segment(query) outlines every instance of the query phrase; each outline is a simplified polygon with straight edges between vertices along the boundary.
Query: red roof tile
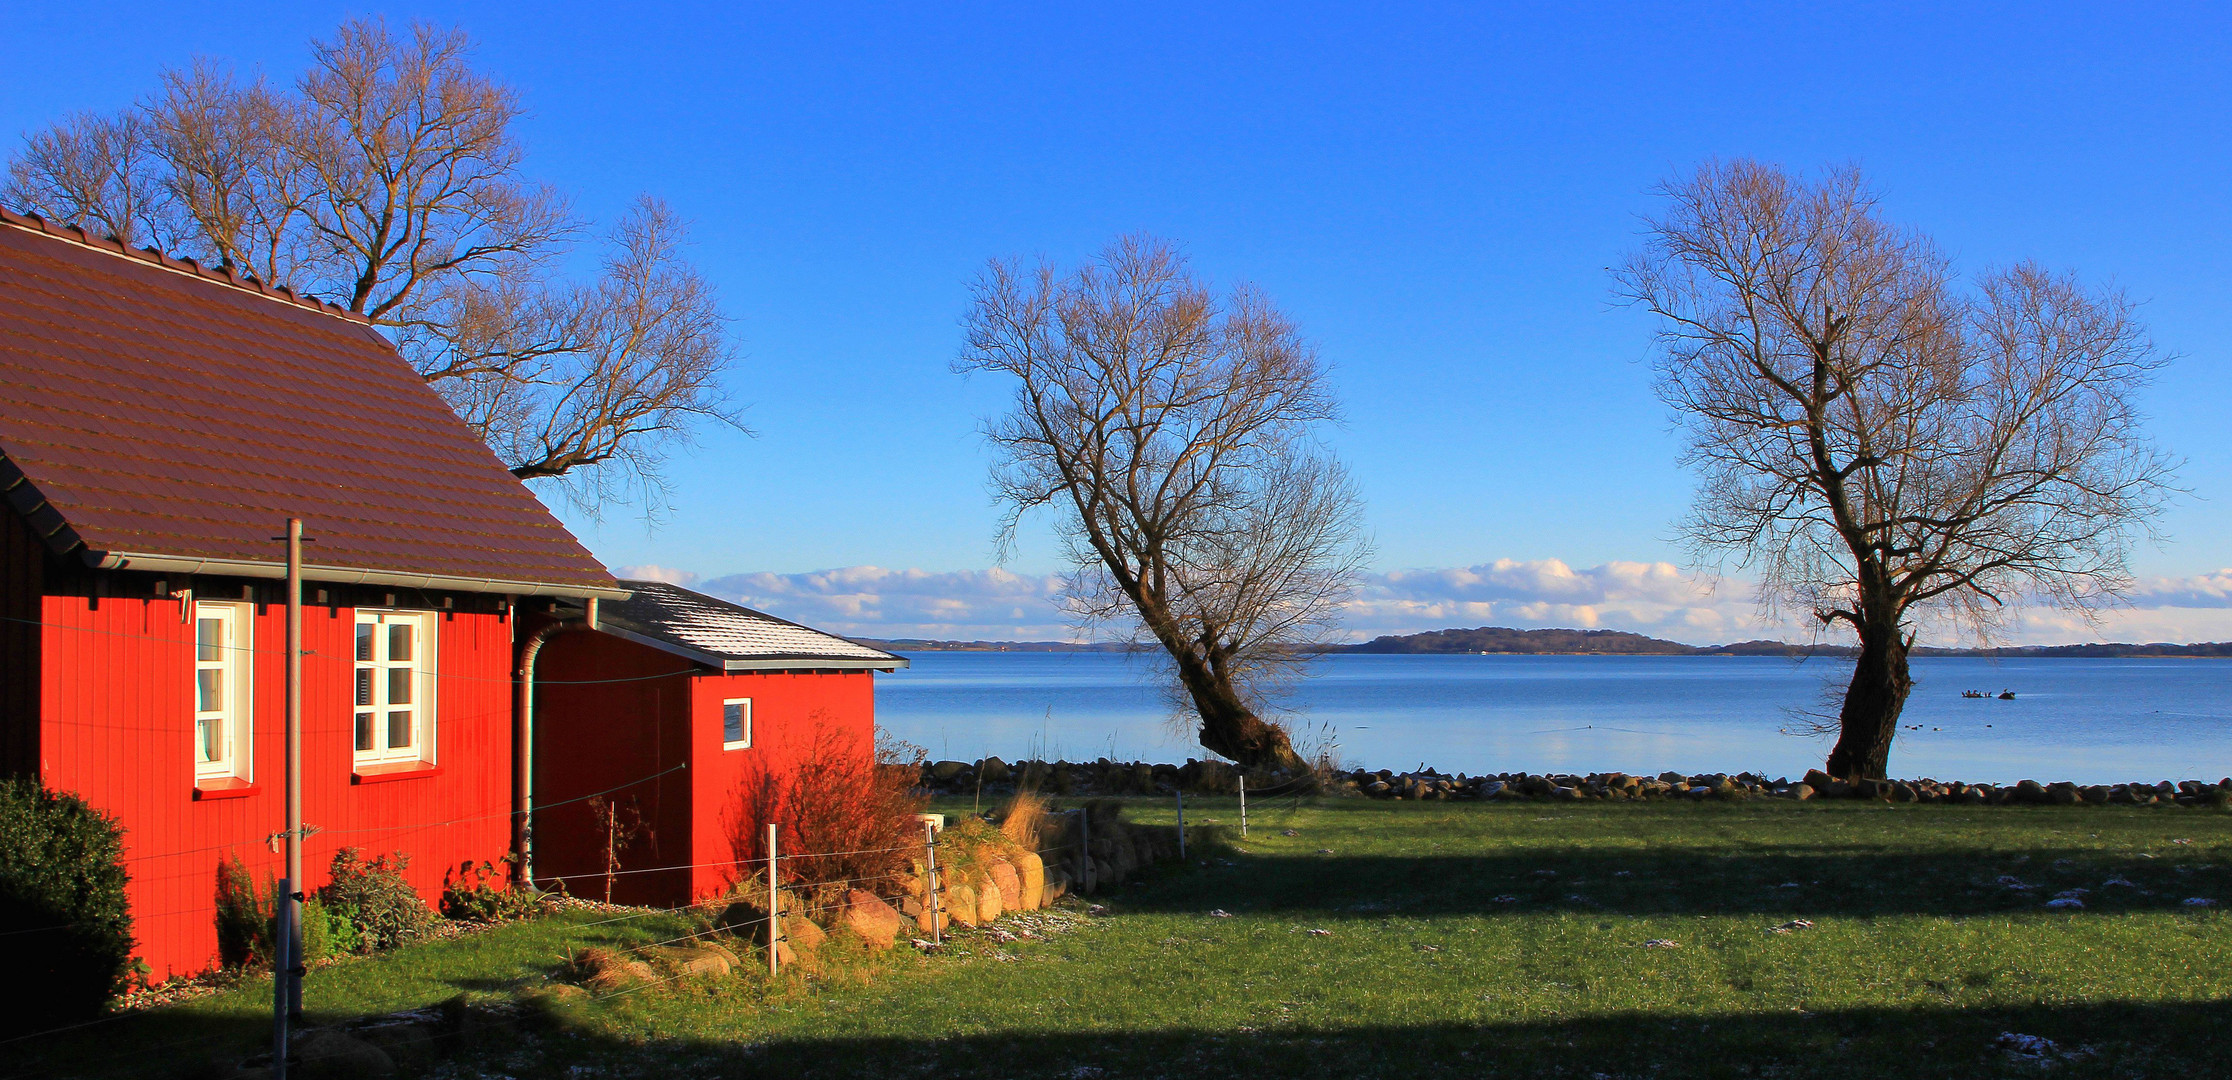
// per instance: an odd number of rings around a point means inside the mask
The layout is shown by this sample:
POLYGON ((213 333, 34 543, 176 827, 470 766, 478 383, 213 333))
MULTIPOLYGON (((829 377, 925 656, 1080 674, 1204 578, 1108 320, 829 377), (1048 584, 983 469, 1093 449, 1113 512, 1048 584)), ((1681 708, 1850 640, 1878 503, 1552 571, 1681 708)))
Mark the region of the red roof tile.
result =
POLYGON ((275 289, 0 211, 0 489, 58 550, 82 549, 91 562, 115 554, 273 564, 284 557, 273 541, 290 515, 304 518, 312 577, 324 580, 433 578, 432 586, 575 596, 617 589, 614 580, 361 317, 275 289))

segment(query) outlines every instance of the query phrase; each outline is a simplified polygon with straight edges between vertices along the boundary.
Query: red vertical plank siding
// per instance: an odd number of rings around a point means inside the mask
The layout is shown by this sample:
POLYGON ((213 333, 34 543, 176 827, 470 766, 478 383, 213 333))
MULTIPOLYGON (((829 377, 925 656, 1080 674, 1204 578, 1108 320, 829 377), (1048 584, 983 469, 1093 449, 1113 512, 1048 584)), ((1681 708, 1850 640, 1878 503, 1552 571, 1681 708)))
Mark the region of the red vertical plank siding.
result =
MULTIPOLYGON (((235 799, 195 799, 191 701, 192 635, 177 599, 46 596, 41 664, 42 778, 53 788, 75 791, 122 821, 138 951, 157 979, 202 970, 215 961, 215 870, 223 857, 235 853, 259 882, 284 870, 267 840, 284 828, 284 606, 260 604, 253 621, 252 793, 235 799)), ((304 624, 304 771, 305 867, 311 889, 325 883, 331 858, 343 846, 410 855, 407 876, 428 902, 438 902, 445 872, 463 862, 502 858, 508 845, 510 624, 492 612, 446 613, 437 621, 436 773, 376 784, 353 783, 353 608, 306 605, 304 624)), ((204 596, 238 595, 203 579, 204 596)))
POLYGON ((872 673, 717 673, 643 645, 598 633, 571 632, 552 638, 539 658, 536 715, 536 871, 539 880, 563 880, 574 895, 602 898, 606 839, 585 801, 587 795, 615 790, 624 815, 639 812, 651 833, 622 850, 613 896, 617 902, 673 906, 721 894, 752 867, 739 863, 756 855, 765 823, 747 811, 747 792, 765 781, 785 784, 812 747, 816 723, 831 725, 867 749, 874 741, 872 673), (723 750, 722 703, 734 697, 753 700, 753 744, 749 749, 723 750))
POLYGON ((641 823, 642 833, 618 852, 621 872, 614 880, 613 900, 622 903, 672 905, 688 900, 688 866, 692 849, 692 744, 688 717, 695 664, 663 652, 593 632, 569 631, 551 637, 538 657, 535 718, 535 872, 538 881, 586 898, 603 899, 607 833, 594 817, 589 797, 601 795, 618 810, 623 826, 641 823))
MULTIPOLYGON (((720 894, 742 874, 765 869, 736 865, 739 854, 748 857, 761 852, 765 821, 748 820, 748 792, 761 783, 788 784, 797 767, 813 753, 818 729, 828 729, 861 752, 870 752, 874 741, 873 674, 867 672, 786 673, 743 673, 704 676, 696 680, 692 718, 694 774, 694 814, 698 822, 689 900, 720 894), (743 749, 723 750, 722 702, 744 697, 753 700, 752 746, 743 749)), ((778 853, 811 856, 790 838, 778 837, 778 853)))

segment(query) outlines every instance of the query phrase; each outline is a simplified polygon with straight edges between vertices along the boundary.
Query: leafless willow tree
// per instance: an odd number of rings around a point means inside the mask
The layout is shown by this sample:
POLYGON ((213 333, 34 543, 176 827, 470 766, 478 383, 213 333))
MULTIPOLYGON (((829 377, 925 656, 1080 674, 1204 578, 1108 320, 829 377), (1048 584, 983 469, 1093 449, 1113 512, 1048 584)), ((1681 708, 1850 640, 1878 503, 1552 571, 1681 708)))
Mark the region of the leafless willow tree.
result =
POLYGON ((1935 616, 1984 638, 2026 601, 2088 612, 2128 586, 2127 550, 2169 497, 2173 465, 2144 435, 2135 397, 2161 363, 2126 297, 2026 263, 1984 273, 1965 289, 1927 237, 1884 221, 1875 195, 1855 169, 1833 170, 1814 182, 1757 162, 1711 163, 1662 187, 1666 210, 1650 222, 1647 246, 1616 273, 1626 297, 1659 317, 1659 390, 1688 431, 1686 461, 1703 479, 1687 532, 1705 555, 1732 559, 1758 574, 1764 601, 1807 609, 1825 626, 1853 632, 1860 647, 1825 770, 1839 778, 1884 778, 1899 716, 1912 686, 1908 661, 1919 624, 1935 616))
POLYGON ((525 179, 515 125, 523 110, 515 91, 473 69, 466 35, 417 23, 400 35, 379 20, 356 20, 312 48, 311 68, 288 89, 246 79, 206 60, 160 74, 158 92, 118 116, 78 114, 31 136, 9 166, 5 198, 23 210, 330 299, 388 329, 423 376, 481 431, 514 474, 526 479, 561 478, 585 508, 624 494, 656 496, 662 454, 705 422, 737 426, 719 383, 731 356, 725 320, 709 285, 684 257, 684 228, 670 208, 646 198, 612 232, 602 278, 588 285, 563 282, 551 265, 582 229, 562 195, 525 179))
POLYGON ((1184 258, 1166 241, 1128 236, 1073 272, 996 261, 976 280, 958 371, 1008 375, 1015 383, 1014 407, 985 426, 998 455, 992 487, 1007 509, 1002 538, 1010 541, 1022 516, 1043 506, 1055 513, 1072 565, 1068 592, 1084 620, 1126 623, 1167 652, 1179 688, 1200 718, 1201 745, 1250 767, 1299 767, 1286 730, 1265 711, 1265 691, 1314 644, 1328 637, 1366 556, 1356 491, 1339 463, 1313 437, 1337 413, 1321 362, 1292 322, 1258 291, 1244 286, 1220 295, 1190 273, 1184 258))

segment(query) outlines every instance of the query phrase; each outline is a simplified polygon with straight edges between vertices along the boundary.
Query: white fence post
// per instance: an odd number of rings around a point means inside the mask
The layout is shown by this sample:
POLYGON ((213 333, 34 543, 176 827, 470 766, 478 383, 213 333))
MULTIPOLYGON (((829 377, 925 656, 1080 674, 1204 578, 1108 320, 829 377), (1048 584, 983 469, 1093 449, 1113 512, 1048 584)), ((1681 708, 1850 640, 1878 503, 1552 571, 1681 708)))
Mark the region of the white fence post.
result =
POLYGON ((770 823, 766 827, 768 901, 769 901, 767 950, 769 974, 773 977, 779 975, 779 963, 778 952, 781 936, 779 916, 777 846, 777 824, 770 823))

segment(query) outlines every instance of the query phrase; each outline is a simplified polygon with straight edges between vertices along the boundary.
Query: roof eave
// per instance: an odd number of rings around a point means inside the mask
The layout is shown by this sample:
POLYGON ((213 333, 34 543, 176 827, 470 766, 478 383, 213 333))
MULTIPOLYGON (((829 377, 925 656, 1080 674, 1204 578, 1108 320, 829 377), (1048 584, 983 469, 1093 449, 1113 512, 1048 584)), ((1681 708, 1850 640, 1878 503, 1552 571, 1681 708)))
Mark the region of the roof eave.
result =
MULTIPOLYGON (((621 588, 429 574, 306 564, 301 568, 304 580, 329 583, 387 586, 425 590, 624 601, 633 594, 621 588)), ((82 554, 87 564, 97 569, 213 575, 284 580, 287 567, 282 563, 229 559, 174 556, 146 553, 87 550, 82 554)))
POLYGON ((910 666, 908 659, 895 656, 883 659, 795 656, 752 658, 738 658, 691 647, 672 640, 630 630, 616 624, 607 616, 598 627, 599 632, 677 656, 716 670, 728 672, 791 670, 852 671, 868 670, 889 671, 910 666))

